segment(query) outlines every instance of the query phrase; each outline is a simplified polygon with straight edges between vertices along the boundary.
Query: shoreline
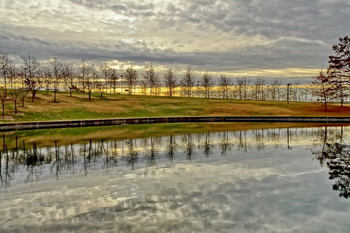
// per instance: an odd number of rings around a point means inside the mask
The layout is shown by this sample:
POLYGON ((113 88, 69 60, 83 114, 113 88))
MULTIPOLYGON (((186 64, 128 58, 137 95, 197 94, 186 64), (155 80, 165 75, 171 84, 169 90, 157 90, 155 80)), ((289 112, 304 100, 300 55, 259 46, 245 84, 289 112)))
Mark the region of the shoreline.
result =
POLYGON ((326 123, 324 124, 333 123, 350 123, 350 117, 291 117, 285 116, 279 117, 263 116, 259 117, 243 116, 203 116, 201 117, 159 117, 143 118, 145 117, 137 118, 118 118, 96 119, 73 120, 51 121, 16 122, 14 123, 0 123, 0 132, 10 131, 42 129, 65 128, 83 127, 102 126, 124 125, 139 124, 169 123, 212 122, 264 122, 297 123, 326 123))

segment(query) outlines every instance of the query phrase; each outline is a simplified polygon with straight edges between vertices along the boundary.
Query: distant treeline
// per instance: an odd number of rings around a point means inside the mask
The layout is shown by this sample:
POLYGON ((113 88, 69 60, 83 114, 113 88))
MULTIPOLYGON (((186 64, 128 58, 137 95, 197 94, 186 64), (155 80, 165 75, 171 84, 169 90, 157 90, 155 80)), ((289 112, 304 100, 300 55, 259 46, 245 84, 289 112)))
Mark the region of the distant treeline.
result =
MULTIPOLYGON (((31 55, 23 56, 21 64, 16 64, 10 54, 0 51, 0 100, 2 107, 2 112, 4 116, 6 102, 12 101, 15 113, 17 113, 17 106, 19 102, 24 106, 25 97, 30 93, 33 103, 39 90, 53 93, 53 101, 57 102, 57 92, 62 91, 68 92, 71 97, 75 91, 87 93, 87 98, 91 99, 92 93, 99 93, 101 97, 105 94, 120 94, 159 95, 191 97, 254 100, 293 101, 312 101, 319 100, 324 101, 323 82, 316 81, 314 86, 308 85, 301 85, 299 82, 284 84, 278 79, 268 81, 262 78, 230 78, 223 74, 217 77, 207 72, 198 74, 189 68, 177 75, 172 69, 157 71, 152 64, 141 71, 135 69, 132 65, 122 71, 106 63, 96 64, 89 63, 83 60, 79 63, 66 62, 54 57, 45 62, 41 62, 31 55)), ((334 102, 338 98, 332 98, 334 102)), ((327 102, 331 99, 327 98, 327 102)))
POLYGON ((15 114, 17 110, 17 102, 21 101, 24 106, 25 96, 30 93, 33 102, 38 90, 50 91, 54 92, 54 102, 58 102, 55 94, 59 91, 68 91, 72 97, 73 92, 85 92, 91 100, 91 93, 100 93, 101 97, 104 93, 113 94, 121 93, 125 94, 160 95, 194 97, 251 100, 302 101, 323 101, 327 111, 327 103, 331 101, 339 101, 343 104, 345 100, 350 94, 350 37, 339 38, 339 43, 333 46, 334 56, 329 56, 329 66, 326 72, 320 72, 320 76, 314 77, 313 85, 301 86, 299 82, 284 84, 279 80, 268 81, 262 78, 249 79, 244 77, 240 78, 230 78, 223 74, 218 78, 207 72, 199 75, 190 68, 186 69, 181 75, 177 74, 171 69, 160 72, 151 64, 142 71, 138 71, 131 65, 127 69, 119 70, 107 63, 97 64, 87 63, 84 59, 78 64, 62 61, 55 57, 51 58, 48 62, 41 63, 33 56, 29 55, 22 57, 22 64, 15 64, 12 57, 7 53, 0 51, 0 99, 3 110, 6 101, 12 100, 15 106, 15 114))

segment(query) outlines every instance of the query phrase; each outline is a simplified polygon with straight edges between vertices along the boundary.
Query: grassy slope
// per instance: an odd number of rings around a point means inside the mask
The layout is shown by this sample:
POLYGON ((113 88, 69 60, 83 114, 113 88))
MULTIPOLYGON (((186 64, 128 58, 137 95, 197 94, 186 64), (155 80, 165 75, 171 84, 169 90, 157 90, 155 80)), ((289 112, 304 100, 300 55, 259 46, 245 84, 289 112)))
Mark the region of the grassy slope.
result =
POLYGON ((341 108, 337 105, 331 105, 329 111, 325 112, 324 111, 321 103, 309 103, 291 102, 289 105, 284 102, 262 101, 251 101, 229 100, 214 99, 170 97, 133 96, 121 95, 110 95, 100 98, 96 94, 90 102, 85 94, 75 94, 70 98, 67 93, 62 93, 58 94, 58 103, 53 103, 53 98, 51 93, 47 95, 40 93, 34 103, 30 102, 30 97, 27 99, 25 108, 19 108, 20 113, 14 115, 12 104, 8 103, 6 107, 6 113, 7 117, 1 119, 1 122, 8 121, 36 121, 55 120, 78 119, 105 118, 132 117, 184 116, 287 116, 350 116, 350 107, 346 106, 341 108))

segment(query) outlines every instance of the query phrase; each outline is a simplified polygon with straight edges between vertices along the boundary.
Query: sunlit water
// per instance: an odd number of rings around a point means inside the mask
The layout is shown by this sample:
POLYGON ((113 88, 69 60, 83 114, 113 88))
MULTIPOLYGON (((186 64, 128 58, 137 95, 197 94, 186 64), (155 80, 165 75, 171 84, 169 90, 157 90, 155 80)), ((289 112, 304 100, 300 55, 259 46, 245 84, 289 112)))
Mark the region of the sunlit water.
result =
POLYGON ((343 170, 347 168, 348 147, 344 144, 349 142, 350 128, 344 127, 254 130, 237 132, 223 132, 155 137, 130 140, 104 140, 86 141, 76 144, 46 146, 42 148, 18 139, 17 148, 8 149, 3 144, 1 153, 0 232, 348 232, 350 228, 350 211, 347 193, 350 178, 342 173, 339 167, 332 167, 332 162, 341 161, 343 170), (329 179, 333 169, 338 169, 334 177, 329 179), (341 150, 333 153, 337 146, 342 146, 341 150))

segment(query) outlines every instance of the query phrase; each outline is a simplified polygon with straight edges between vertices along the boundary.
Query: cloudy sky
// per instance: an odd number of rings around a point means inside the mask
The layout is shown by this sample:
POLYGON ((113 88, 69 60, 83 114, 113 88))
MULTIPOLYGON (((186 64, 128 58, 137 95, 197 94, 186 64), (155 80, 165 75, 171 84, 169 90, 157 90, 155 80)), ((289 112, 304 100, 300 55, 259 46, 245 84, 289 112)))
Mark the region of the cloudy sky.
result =
POLYGON ((29 53, 41 59, 46 59, 53 56, 66 60, 106 61, 121 67, 130 63, 139 66, 151 63, 165 67, 171 67, 178 71, 189 66, 194 70, 227 73, 233 76, 248 76, 297 78, 314 76, 323 67, 327 67, 327 57, 332 54, 331 46, 337 42, 339 37, 345 37, 349 31, 350 0, 344 0, 141 0, 0 0, 0 50, 19 57, 29 53))

